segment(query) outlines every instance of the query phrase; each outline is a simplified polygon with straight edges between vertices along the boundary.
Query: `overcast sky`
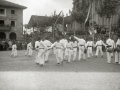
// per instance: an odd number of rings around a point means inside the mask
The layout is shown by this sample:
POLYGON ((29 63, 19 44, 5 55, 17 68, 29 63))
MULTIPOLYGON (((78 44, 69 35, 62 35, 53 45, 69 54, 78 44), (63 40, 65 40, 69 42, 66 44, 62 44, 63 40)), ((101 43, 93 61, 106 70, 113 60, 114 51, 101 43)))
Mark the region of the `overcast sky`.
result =
POLYGON ((54 10, 56 10, 56 14, 60 14, 58 13, 63 10, 63 11, 65 15, 69 13, 69 9, 72 10, 73 4, 72 5, 73 0, 6 0, 8 1, 22 5, 27 7, 28 8, 24 10, 23 19, 24 19, 23 23, 26 24, 29 22, 31 15, 38 15, 45 16, 45 15, 49 16, 53 14, 54 12, 54 10))

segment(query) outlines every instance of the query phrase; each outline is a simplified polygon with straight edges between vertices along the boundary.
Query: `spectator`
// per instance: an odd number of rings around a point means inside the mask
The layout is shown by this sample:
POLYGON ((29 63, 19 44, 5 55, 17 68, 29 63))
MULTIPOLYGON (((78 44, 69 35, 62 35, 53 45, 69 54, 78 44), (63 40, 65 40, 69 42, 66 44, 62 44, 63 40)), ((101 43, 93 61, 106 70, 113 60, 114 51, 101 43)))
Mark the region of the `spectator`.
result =
POLYGON ((12 41, 10 39, 8 42, 9 46, 9 50, 12 50, 12 41))
POLYGON ((17 45, 17 49, 20 50, 20 44, 18 40, 16 44, 17 45))
POLYGON ((5 44, 5 50, 9 50, 9 45, 7 39, 4 44, 5 44))
POLYGON ((19 42, 20 46, 20 50, 22 50, 22 42, 21 41, 19 42))

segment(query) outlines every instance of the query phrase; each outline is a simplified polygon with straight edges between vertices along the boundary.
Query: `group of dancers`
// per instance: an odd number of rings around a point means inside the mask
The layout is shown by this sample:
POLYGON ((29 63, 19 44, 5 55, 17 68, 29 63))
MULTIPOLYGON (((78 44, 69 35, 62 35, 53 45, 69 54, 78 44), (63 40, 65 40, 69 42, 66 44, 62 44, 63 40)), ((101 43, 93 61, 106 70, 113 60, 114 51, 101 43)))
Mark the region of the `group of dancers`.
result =
MULTIPOLYGON (((53 53, 54 53, 57 61, 57 65, 58 65, 62 64, 64 60, 68 62, 73 61, 75 61, 77 56, 79 61, 83 60, 81 59, 86 60, 86 53, 88 58, 94 57, 92 56, 98 57, 99 52, 101 53, 101 57, 103 57, 103 53, 102 49, 103 45, 106 49, 107 57, 107 62, 110 63, 111 63, 111 59, 113 56, 114 54, 115 58, 115 62, 116 64, 120 64, 120 37, 118 34, 116 41, 112 39, 108 36, 105 38, 107 38, 106 42, 103 42, 100 37, 95 44, 93 40, 92 42, 92 38, 89 38, 88 41, 86 41, 82 38, 79 38, 75 36, 63 36, 62 38, 58 37, 56 37, 56 39, 54 43, 51 43, 51 42, 48 37, 44 39, 45 38, 37 38, 39 39, 35 41, 35 45, 36 57, 35 63, 40 65, 43 66, 45 65, 45 62, 48 62, 50 54, 53 53), (94 56, 93 52, 93 48, 96 48, 96 52, 94 56), (77 53, 78 51, 78 55, 77 53)), ((33 52, 33 46, 31 42, 30 41, 27 45, 27 50, 25 54, 25 55, 32 56, 33 52)), ((13 43, 11 56, 17 57, 17 47, 15 43, 13 43)))

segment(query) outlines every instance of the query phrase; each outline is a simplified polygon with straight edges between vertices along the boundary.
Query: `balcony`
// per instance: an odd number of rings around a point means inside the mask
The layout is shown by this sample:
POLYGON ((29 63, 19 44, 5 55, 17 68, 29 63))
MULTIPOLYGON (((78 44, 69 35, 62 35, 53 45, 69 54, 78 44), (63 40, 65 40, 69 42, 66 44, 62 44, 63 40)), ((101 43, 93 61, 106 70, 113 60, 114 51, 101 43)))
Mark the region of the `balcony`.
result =
POLYGON ((0 31, 10 31, 11 30, 11 26, 7 25, 0 25, 0 31))

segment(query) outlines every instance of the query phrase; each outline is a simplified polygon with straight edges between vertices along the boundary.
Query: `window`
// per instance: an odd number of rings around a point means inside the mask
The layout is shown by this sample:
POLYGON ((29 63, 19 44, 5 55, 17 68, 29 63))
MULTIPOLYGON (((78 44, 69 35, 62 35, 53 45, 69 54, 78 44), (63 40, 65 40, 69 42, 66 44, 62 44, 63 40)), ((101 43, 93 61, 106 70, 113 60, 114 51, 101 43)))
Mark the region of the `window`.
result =
POLYGON ((15 21, 11 21, 11 26, 14 27, 15 27, 15 21))
POLYGON ((11 10, 11 14, 15 14, 15 10, 11 10))
POLYGON ((5 15, 5 9, 1 9, 0 7, 0 13, 1 15, 5 15))
POLYGON ((4 26, 4 20, 0 20, 0 26, 4 26))

